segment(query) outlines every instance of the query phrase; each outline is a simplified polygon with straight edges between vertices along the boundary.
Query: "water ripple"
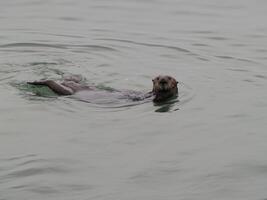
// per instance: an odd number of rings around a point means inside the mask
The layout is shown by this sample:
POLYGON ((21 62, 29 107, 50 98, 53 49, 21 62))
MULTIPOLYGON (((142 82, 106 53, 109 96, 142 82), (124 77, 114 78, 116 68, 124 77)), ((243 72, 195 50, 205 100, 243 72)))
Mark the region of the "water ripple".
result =
POLYGON ((81 45, 63 44, 56 44, 38 43, 8 43, 10 44, 6 44, 0 45, 0 48, 5 48, 22 47, 32 47, 30 48, 37 47, 42 47, 51 48, 62 49, 79 48, 85 48, 90 49, 96 51, 115 51, 117 52, 118 50, 114 48, 105 46, 97 45, 88 45, 90 44, 85 45, 81 45))
POLYGON ((67 45, 65 46, 70 47, 85 48, 90 49, 96 51, 111 51, 118 52, 118 50, 114 48, 105 46, 97 45, 67 45))
POLYGON ((216 56, 215 57, 222 59, 233 60, 245 62, 257 64, 258 63, 254 61, 249 59, 235 57, 231 56, 220 55, 216 56))
POLYGON ((18 170, 14 172, 10 173, 5 177, 8 178, 17 178, 31 176, 43 174, 52 173, 64 173, 68 171, 66 170, 61 168, 55 167, 42 167, 38 168, 33 167, 26 169, 22 170, 18 170))
POLYGON ((8 181, 13 181, 18 179, 19 178, 23 178, 37 176, 45 174, 60 174, 69 172, 69 171, 66 167, 66 160, 50 159, 40 158, 39 156, 35 155, 26 155, 24 156, 20 156, 1 160, 1 174, 0 172, 1 183, 8 181))
POLYGON ((100 38, 96 39, 98 40, 115 41, 119 42, 128 43, 132 44, 145 46, 149 47, 153 47, 164 48, 173 50, 185 53, 189 53, 188 54, 197 56, 199 54, 194 53, 191 51, 187 49, 179 47, 166 45, 160 44, 145 43, 141 42, 137 42, 129 40, 116 39, 100 38))
POLYGON ((58 44, 54 45, 56 44, 52 44, 36 43, 10 43, 8 44, 0 45, 0 48, 4 48, 17 47, 42 47, 53 48, 64 49, 67 48, 62 45, 58 44))

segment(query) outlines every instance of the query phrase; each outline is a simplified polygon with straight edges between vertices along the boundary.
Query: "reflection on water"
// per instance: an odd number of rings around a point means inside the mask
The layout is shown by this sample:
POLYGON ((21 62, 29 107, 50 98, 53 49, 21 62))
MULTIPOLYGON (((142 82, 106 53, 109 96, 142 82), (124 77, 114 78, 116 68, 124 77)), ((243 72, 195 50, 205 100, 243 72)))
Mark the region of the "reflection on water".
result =
POLYGON ((168 112, 172 110, 173 109, 175 111, 179 110, 178 108, 174 109, 173 108, 174 106, 178 104, 179 100, 177 98, 179 97, 175 97, 175 98, 169 100, 165 102, 159 103, 154 103, 154 105, 157 109, 156 108, 155 112, 168 112))
POLYGON ((156 199, 228 199, 267 199, 266 148, 266 115, 267 111, 266 94, 267 27, 265 22, 267 5, 265 1, 240 0, 232 1, 210 0, 203 1, 151 0, 142 1, 138 0, 46 1, 15 0, 11 1, 0 1, 0 94, 0 199, 156 199), (104 89, 130 90, 144 92, 151 91, 152 84, 151 79, 160 74, 169 74, 179 80, 179 98, 160 105, 154 104, 151 100, 135 104, 124 103, 117 106, 110 104, 99 105, 78 100, 71 97, 55 96, 48 88, 28 86, 25 82, 43 79, 59 80, 70 74, 78 74, 84 76, 86 83, 104 89))

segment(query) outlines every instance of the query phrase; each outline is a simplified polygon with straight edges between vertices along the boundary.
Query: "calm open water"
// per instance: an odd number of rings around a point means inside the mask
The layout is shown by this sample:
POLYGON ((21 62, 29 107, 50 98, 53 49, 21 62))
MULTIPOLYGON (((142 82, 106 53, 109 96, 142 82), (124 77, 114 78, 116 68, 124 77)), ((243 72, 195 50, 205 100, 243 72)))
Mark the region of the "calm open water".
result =
POLYGON ((187 0, 49 0, 0 0, 0 7, 0 200, 7 200, 62 200, 215 200, 263 200, 267 198, 267 28, 266 18, 267 2, 263 0, 205 0, 201 1, 187 0), (119 89, 131 89, 141 91, 150 91, 152 84, 151 79, 158 74, 170 74, 178 79, 180 94, 179 101, 173 104, 156 106, 149 102, 138 105, 117 107, 109 106, 100 106, 65 97, 40 97, 25 88, 25 82, 46 78, 59 79, 66 74, 79 74, 86 78, 87 82, 119 89))

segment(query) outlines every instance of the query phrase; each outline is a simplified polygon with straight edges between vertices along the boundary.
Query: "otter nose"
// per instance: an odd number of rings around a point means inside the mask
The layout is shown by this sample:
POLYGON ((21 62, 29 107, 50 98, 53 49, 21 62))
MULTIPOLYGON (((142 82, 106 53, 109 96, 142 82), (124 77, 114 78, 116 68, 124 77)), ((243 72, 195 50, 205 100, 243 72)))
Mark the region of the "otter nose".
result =
POLYGON ((160 80, 160 84, 167 84, 167 81, 165 79, 161 79, 163 80, 160 80))

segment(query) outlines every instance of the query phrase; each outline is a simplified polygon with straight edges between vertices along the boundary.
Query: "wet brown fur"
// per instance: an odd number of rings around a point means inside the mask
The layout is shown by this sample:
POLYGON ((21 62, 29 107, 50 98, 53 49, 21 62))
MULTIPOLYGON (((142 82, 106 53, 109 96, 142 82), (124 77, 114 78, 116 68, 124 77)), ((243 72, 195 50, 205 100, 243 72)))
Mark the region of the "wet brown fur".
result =
POLYGON ((156 102, 160 102, 166 100, 170 98, 175 97, 178 95, 178 89, 177 85, 178 83, 175 78, 171 77, 172 76, 161 75, 159 76, 158 76, 152 80, 153 82, 153 91, 152 91, 154 95, 155 96, 153 101, 156 102))

